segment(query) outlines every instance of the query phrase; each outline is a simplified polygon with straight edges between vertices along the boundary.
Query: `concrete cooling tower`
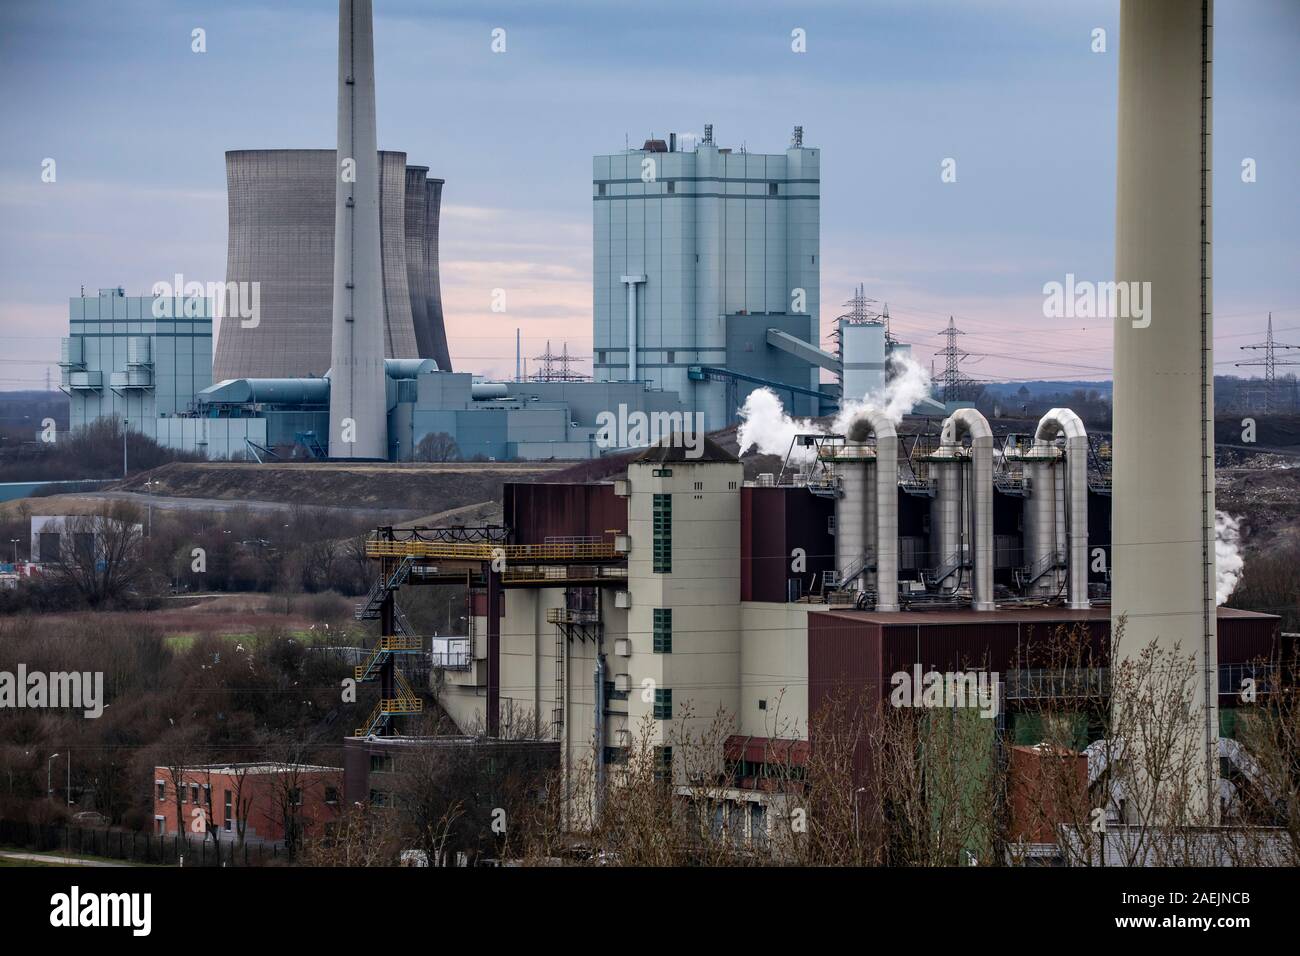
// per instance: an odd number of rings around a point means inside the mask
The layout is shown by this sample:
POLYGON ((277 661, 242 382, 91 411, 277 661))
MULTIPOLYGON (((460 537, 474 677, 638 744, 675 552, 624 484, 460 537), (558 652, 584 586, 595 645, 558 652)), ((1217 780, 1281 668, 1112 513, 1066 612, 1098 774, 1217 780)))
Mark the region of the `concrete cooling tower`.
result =
MULTIPOLYGON (((213 380, 320 376, 330 367, 335 223, 334 149, 269 149, 226 152, 229 227, 226 282, 259 282, 259 315, 255 327, 234 317, 221 323, 214 357, 213 380)), ((437 266, 437 202, 443 179, 425 180, 426 167, 407 167, 405 152, 379 151, 380 218, 386 358, 434 358, 440 369, 450 369, 443 324, 437 266), (411 230, 419 235, 414 244, 407 235, 411 230)))
POLYGON ((442 190, 445 180, 438 178, 428 178, 425 183, 426 221, 426 236, 423 265, 425 275, 426 311, 428 319, 431 354, 427 356, 422 352, 421 357, 433 357, 441 370, 452 371, 452 367, 444 321, 440 290, 439 253, 440 209, 442 190))

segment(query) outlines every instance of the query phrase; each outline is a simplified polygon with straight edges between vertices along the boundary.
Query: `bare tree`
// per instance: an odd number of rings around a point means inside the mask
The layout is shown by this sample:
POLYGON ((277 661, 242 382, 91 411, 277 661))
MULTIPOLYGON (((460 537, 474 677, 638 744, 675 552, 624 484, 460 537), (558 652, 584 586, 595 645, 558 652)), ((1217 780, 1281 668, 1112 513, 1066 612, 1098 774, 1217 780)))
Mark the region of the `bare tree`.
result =
POLYGON ((456 442, 450 434, 443 432, 425 434, 416 445, 414 457, 417 461, 432 462, 444 462, 460 460, 461 455, 456 442))
POLYGON ((61 534, 56 570, 61 579, 72 585, 90 605, 96 606, 119 599, 142 581, 146 568, 141 559, 141 546, 143 531, 139 509, 127 502, 110 502, 91 515, 65 517, 61 534))

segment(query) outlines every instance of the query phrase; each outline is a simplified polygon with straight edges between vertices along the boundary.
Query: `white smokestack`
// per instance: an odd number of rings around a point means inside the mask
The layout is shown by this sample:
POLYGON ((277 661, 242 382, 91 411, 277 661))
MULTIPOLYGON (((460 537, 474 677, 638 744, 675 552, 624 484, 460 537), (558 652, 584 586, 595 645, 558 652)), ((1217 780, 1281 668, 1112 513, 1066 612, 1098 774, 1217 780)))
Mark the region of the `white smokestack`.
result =
MULTIPOLYGON (((1149 283, 1150 296, 1142 316, 1118 314, 1114 322, 1114 395, 1112 513, 1112 628, 1127 619, 1116 661, 1135 660, 1154 642, 1166 651, 1195 656, 1198 673, 1196 694, 1186 705, 1204 717, 1192 741, 1204 757, 1194 802, 1212 823, 1218 813, 1217 680, 1214 478, 1211 223, 1212 2, 1189 0, 1123 0, 1120 15, 1115 281, 1119 283, 1149 283)), ((1135 798, 1157 807, 1168 803, 1162 794, 1139 792, 1135 798)))
POLYGON ((380 245, 379 186, 373 47, 372 0, 340 0, 337 151, 329 455, 333 458, 387 459, 388 454, 384 332, 385 328, 380 245))

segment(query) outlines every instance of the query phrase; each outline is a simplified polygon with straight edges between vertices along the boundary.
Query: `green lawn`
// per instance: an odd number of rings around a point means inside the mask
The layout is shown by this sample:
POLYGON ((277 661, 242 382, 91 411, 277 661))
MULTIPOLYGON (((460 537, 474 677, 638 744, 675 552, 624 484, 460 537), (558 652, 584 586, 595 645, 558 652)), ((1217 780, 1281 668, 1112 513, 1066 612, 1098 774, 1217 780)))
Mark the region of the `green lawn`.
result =
MULTIPOLYGON (((166 636, 164 640, 171 649, 176 652, 182 652, 190 648, 198 634, 194 632, 180 632, 166 636)), ((327 635, 317 632, 305 630, 289 630, 288 635, 310 643, 322 642, 327 635)), ((227 643, 233 643, 241 641, 250 641, 255 635, 250 632, 218 635, 227 643)))

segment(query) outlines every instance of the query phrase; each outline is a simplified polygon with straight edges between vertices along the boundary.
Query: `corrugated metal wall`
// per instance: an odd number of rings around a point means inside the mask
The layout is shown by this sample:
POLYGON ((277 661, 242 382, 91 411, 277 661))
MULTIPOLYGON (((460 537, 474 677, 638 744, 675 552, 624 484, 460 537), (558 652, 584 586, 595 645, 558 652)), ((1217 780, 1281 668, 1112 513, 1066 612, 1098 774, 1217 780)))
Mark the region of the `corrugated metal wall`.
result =
POLYGON ((627 529, 627 499, 615 496, 613 484, 553 484, 507 483, 503 486, 504 521, 510 531, 510 544, 542 544, 548 538, 585 536, 609 538, 615 533, 625 533, 627 529))
POLYGON ((834 569, 834 538, 829 532, 829 520, 834 512, 833 500, 816 496, 802 488, 776 487, 749 487, 741 489, 741 600, 783 602, 788 599, 787 582, 794 577, 800 580, 800 593, 807 594, 814 590, 823 570, 834 569), (803 550, 802 570, 795 571, 794 552, 797 547, 803 550))

